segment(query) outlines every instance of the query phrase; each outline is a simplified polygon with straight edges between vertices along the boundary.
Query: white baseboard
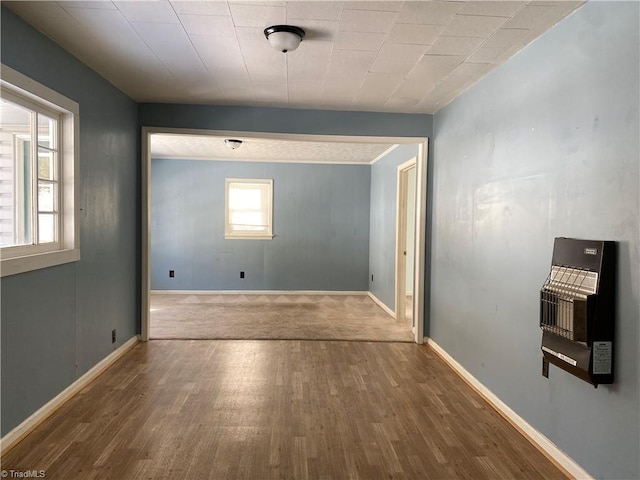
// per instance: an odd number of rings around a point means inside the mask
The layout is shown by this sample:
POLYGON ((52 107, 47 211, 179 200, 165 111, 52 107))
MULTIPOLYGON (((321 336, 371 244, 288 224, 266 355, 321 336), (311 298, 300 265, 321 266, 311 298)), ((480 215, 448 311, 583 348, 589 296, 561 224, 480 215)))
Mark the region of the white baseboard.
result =
POLYGON ((364 291, 327 291, 305 290, 151 290, 150 294, 171 294, 194 295, 331 295, 335 296, 342 295, 346 296, 348 295, 353 296, 366 295, 370 292, 364 291))
POLYGON ((366 292, 371 299, 380 307, 387 313, 393 317, 395 320, 396 318, 396 313, 388 307, 379 299, 371 292, 366 292))
POLYGON ((442 360, 446 363, 499 413, 539 450, 557 466, 572 478, 583 480, 593 480, 593 477, 545 436, 529 424, 472 375, 432 339, 427 338, 426 342, 442 360))
POLYGON ((139 341, 138 336, 134 336, 113 352, 99 362, 65 389, 30 416, 24 421, 0 439, 0 455, 3 455, 15 446, 45 420, 75 395, 83 388, 96 378, 128 351, 139 341))

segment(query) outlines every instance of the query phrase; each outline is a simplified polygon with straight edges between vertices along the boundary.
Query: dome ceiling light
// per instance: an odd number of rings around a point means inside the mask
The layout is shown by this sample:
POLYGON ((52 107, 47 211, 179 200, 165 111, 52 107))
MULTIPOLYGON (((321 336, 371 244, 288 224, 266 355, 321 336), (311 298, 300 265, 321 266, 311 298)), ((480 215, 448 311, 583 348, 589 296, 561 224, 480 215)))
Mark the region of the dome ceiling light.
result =
POLYGON ((305 35, 305 31, 301 28, 295 26, 283 25, 275 25, 266 28, 264 31, 265 36, 273 48, 283 53, 296 50, 305 35))

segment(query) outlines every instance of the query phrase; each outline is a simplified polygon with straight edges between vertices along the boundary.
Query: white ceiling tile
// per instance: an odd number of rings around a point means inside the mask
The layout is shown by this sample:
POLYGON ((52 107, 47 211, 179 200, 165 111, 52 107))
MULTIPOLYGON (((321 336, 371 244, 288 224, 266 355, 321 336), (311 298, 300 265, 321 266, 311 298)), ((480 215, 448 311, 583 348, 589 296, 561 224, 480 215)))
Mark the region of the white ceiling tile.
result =
POLYGON ((396 18, 398 13, 392 12, 378 11, 356 10, 344 9, 340 24, 340 30, 347 31, 388 33, 396 18))
POLYGON ((178 18, 171 5, 168 1, 164 0, 160 1, 147 2, 143 1, 125 1, 115 2, 115 5, 130 22, 174 23, 179 23, 178 18))
POLYGON ((322 82, 327 73, 330 57, 330 51, 323 57, 318 56, 314 57, 303 55, 287 58, 287 68, 289 81, 299 82, 306 81, 312 81, 322 82))
POLYGON ((422 80, 414 80, 406 79, 401 82, 393 93, 391 98, 397 98, 412 99, 416 102, 422 99, 431 87, 422 80))
POLYGON ((384 103, 385 107, 394 110, 406 110, 413 107, 419 103, 422 97, 412 98, 414 97, 396 97, 392 96, 384 103))
POLYGON ((370 68, 370 71, 381 73, 393 73, 404 74, 408 73, 421 58, 429 47, 424 45, 396 44, 385 44, 380 51, 370 68))
POLYGON ((361 50, 378 51, 381 47, 386 37, 385 33, 356 32, 340 31, 337 35, 335 40, 334 47, 337 50, 361 50))
POLYGON ((429 54, 438 55, 469 55, 481 44, 485 41, 483 38, 473 37, 448 37, 440 36, 428 51, 429 54))
POLYGON ((527 2, 509 1, 486 1, 468 1, 459 12, 460 14, 469 15, 481 15, 492 16, 511 17, 527 4, 527 2))
POLYGON ((204 35, 191 35, 190 38, 198 54, 209 71, 214 73, 220 68, 230 69, 232 68, 244 73, 244 62, 241 50, 236 37, 223 37, 204 35))
POLYGON ((329 41, 335 39, 339 26, 339 21, 318 20, 290 18, 287 20, 288 24, 297 26, 305 30, 304 44, 307 45, 316 41, 329 41))
POLYGON ((460 15, 456 15, 446 29, 441 35, 446 36, 478 37, 487 38, 493 34, 507 19, 504 17, 480 16, 460 15))
POLYGON ((286 23, 285 8, 280 6, 254 5, 238 4, 234 3, 229 5, 235 26, 238 27, 258 27, 263 29, 271 25, 282 24, 286 23))
POLYGON ((297 82, 293 81, 289 81, 289 90, 290 94, 298 97, 302 97, 308 95, 316 97, 320 97, 324 88, 324 82, 315 80, 310 80, 306 81, 297 82))
POLYGON ((349 0, 345 8, 356 10, 388 11, 395 12, 400 10, 402 6, 403 2, 401 0, 391 1, 380 1, 376 0, 372 1, 353 1, 349 0))
POLYGON ((333 43, 329 41, 314 40, 310 40, 303 43, 296 51, 287 53, 286 58, 290 61, 295 61, 301 58, 311 59, 318 62, 324 61, 326 59, 331 55, 333 48, 333 43))
POLYGON ((533 29, 537 27, 540 21, 539 19, 553 10, 553 6, 526 6, 519 11, 516 15, 503 25, 503 28, 512 29, 533 29))
POLYGON ((172 0, 171 3, 174 9, 177 14, 209 15, 220 16, 229 16, 230 13, 227 2, 218 0, 216 1, 199 1, 177 0, 172 0))
POLYGON ((183 28, 178 24, 164 24, 141 22, 143 23, 131 23, 137 32, 153 52, 174 75, 179 78, 179 82, 195 82, 199 78, 208 78, 207 71, 183 28))
MULTIPOLYGON (((84 8, 105 9, 109 9, 116 10, 117 8, 113 2, 109 1, 85 1, 76 0, 72 1, 62 1, 56 2, 64 8, 84 8)), ((54 3, 52 2, 46 2, 49 3, 54 3)))
POLYGON ((332 55, 329 70, 333 77, 337 77, 341 75, 348 79, 348 76, 356 72, 367 72, 376 55, 376 52, 362 51, 339 50, 335 50, 332 55))
POLYGON ((434 55, 426 54, 408 75, 406 79, 413 80, 421 80, 431 85, 437 84, 460 65, 464 62, 466 56, 456 56, 434 55))
POLYGON ((211 1, 93 2, 84 0, 75 2, 2 2, 27 21, 138 101, 154 101, 293 106, 307 108, 333 108, 380 111, 433 112, 487 72, 510 57, 582 3, 549 1, 528 2, 471 0, 466 2, 420 1, 295 2, 248 0, 211 1), (308 33, 299 49, 284 56, 271 48, 263 34, 266 25, 286 23, 303 27, 308 33), (482 43, 496 25, 506 20, 505 24, 482 43))
POLYGON ((68 17, 68 13, 60 5, 55 2, 47 1, 35 1, 31 2, 21 1, 3 1, 2 4, 7 6, 13 10, 16 13, 24 18, 33 17, 62 18, 68 17))
POLYGON ((340 20, 343 8, 343 3, 335 1, 292 1, 286 3, 287 23, 292 19, 330 20, 336 21, 340 20))
POLYGON ((403 4, 399 14, 398 23, 412 23, 436 25, 448 25, 454 17, 465 4, 458 2, 424 1, 408 1, 403 4))
POLYGON ((494 63, 498 61, 505 53, 507 49, 501 48, 488 48, 482 47, 477 50, 469 57, 467 58, 466 62, 471 63, 494 63))
POLYGON ((251 88, 251 83, 247 71, 240 71, 233 69, 220 68, 211 73, 215 82, 221 89, 232 88, 251 88))
POLYGON ((230 16, 193 15, 191 14, 180 14, 179 18, 184 28, 189 35, 227 36, 235 36, 235 32, 234 25, 230 16))
POLYGON ((392 28, 387 37, 387 42, 392 43, 431 45, 435 42, 436 38, 447 28, 443 25, 402 24, 397 22, 392 28))
POLYGON ((530 31, 526 29, 499 29, 481 46, 489 48, 509 48, 517 44, 522 44, 530 31))
POLYGON ((402 80, 402 76, 392 74, 376 73, 370 72, 366 75, 364 83, 361 86, 356 96, 356 101, 361 102, 373 102, 378 101, 383 104, 391 95, 400 83, 402 80))

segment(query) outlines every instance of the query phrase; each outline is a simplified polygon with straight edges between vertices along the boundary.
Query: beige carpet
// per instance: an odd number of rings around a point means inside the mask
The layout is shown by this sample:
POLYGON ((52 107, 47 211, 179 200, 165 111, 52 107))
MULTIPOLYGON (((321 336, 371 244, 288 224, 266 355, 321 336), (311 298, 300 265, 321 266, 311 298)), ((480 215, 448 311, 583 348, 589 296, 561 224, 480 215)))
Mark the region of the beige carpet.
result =
POLYGON ((288 339, 321 340, 392 341, 410 342, 414 339, 410 324, 396 321, 367 296, 335 295, 274 295, 163 294, 153 293, 151 297, 151 314, 150 335, 151 339, 288 339))

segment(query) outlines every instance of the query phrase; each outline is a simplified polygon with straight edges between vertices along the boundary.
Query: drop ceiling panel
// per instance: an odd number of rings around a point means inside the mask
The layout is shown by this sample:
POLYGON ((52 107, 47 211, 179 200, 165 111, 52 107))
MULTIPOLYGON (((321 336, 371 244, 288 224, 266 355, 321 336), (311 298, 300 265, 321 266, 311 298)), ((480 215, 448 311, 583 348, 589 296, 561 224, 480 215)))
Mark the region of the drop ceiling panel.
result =
POLYGON ((342 14, 344 3, 335 1, 325 2, 327 1, 296 1, 287 3, 287 19, 294 19, 325 20, 339 21, 342 14))
POLYGON ((348 31, 340 31, 337 35, 333 47, 337 50, 361 50, 378 51, 382 46, 387 35, 383 33, 353 32, 348 31))
POLYGON ((504 17, 481 16, 461 15, 456 15, 441 35, 446 36, 474 37, 487 38, 495 32, 506 20, 504 17))
POLYGON ((267 26, 274 24, 284 24, 286 20, 285 8, 276 6, 266 5, 258 5, 236 4, 234 3, 229 5, 235 27, 256 27, 264 29, 267 26))
POLYGON ((227 3, 222 1, 196 1, 179 0, 170 2, 176 14, 210 15, 216 16, 231 15, 227 3))
POLYGON ((235 26, 230 16, 222 16, 186 14, 180 14, 179 19, 188 35, 197 35, 220 36, 235 37, 235 26))
POLYGON ((447 26, 463 6, 464 2, 450 2, 430 1, 426 2, 414 1, 404 3, 400 11, 400 15, 398 19, 398 23, 412 23, 447 26))
POLYGON ((478 16, 482 15, 491 16, 499 16, 509 18, 514 15, 527 4, 527 2, 507 1, 471 1, 466 3, 459 12, 461 15, 474 15, 478 16))
POLYGON ((154 2, 154 8, 148 8, 145 2, 133 1, 121 1, 114 4, 130 22, 136 22, 171 23, 179 24, 179 20, 174 10, 168 1, 158 1, 154 2))
POLYGON ((236 0, 202 1, 70 1, 56 2, 8 1, 4 4, 137 101, 192 102, 351 110, 430 113, 444 105, 465 88, 513 55, 579 6, 582 2, 458 1, 280 1, 236 0), (284 22, 305 28, 306 36, 297 50, 284 55, 271 48, 263 33, 265 27, 284 22))
POLYGON ((343 12, 340 25, 340 30, 346 31, 361 32, 388 33, 398 15, 394 12, 390 12, 367 10, 357 10, 345 9, 343 12))
POLYGON ((413 67, 423 56, 429 47, 424 45, 396 44, 385 44, 380 51, 370 68, 370 72, 381 73, 391 73, 396 72, 403 75, 408 73, 413 67))
POLYGON ((438 36, 444 31, 446 27, 442 25, 400 24, 402 23, 397 23, 392 28, 386 38, 388 43, 401 44, 408 44, 431 45, 435 42, 438 36))
POLYGON ((450 37, 440 36, 427 52, 432 55, 467 56, 472 54, 484 41, 484 38, 470 37, 450 37))

